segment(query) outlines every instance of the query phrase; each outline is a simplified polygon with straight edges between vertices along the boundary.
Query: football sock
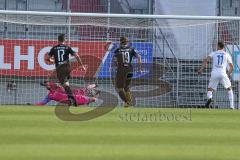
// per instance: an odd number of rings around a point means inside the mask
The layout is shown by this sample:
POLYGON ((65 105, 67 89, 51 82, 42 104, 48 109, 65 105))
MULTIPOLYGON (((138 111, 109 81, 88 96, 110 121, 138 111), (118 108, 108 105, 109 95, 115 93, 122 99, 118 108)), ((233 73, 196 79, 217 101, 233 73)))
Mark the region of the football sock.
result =
POLYGON ((212 101, 212 91, 208 91, 207 94, 207 99, 208 99, 205 105, 206 108, 209 108, 209 106, 212 101))
POLYGON ((131 105, 132 103, 132 95, 129 89, 127 92, 126 90, 126 95, 127 103, 131 105))
POLYGON ((212 99, 212 91, 208 91, 207 94, 207 99, 212 99))
POLYGON ((230 103, 230 107, 233 108, 234 108, 234 99, 233 90, 229 90, 228 93, 230 103))
POLYGON ((68 86, 64 86, 64 88, 68 96, 68 98, 71 102, 71 104, 72 102, 75 107, 77 104, 75 99, 73 95, 70 87, 68 86))

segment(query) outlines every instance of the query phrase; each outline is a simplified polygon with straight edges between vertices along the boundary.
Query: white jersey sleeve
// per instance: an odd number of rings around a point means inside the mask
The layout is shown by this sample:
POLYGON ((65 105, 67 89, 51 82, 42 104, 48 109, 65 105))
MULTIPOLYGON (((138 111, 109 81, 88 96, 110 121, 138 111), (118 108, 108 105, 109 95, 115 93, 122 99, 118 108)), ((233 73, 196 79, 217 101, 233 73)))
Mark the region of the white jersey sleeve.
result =
POLYGON ((208 56, 212 58, 215 53, 216 52, 211 52, 208 56))

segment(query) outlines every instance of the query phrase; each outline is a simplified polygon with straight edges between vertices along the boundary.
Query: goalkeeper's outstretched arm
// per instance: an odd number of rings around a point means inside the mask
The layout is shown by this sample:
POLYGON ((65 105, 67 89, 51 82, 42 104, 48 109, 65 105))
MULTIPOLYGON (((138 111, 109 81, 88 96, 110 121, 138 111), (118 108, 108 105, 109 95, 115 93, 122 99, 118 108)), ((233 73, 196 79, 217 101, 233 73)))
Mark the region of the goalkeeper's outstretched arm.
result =
POLYGON ((45 105, 51 101, 48 95, 43 99, 43 100, 37 103, 36 104, 36 105, 41 106, 45 105))

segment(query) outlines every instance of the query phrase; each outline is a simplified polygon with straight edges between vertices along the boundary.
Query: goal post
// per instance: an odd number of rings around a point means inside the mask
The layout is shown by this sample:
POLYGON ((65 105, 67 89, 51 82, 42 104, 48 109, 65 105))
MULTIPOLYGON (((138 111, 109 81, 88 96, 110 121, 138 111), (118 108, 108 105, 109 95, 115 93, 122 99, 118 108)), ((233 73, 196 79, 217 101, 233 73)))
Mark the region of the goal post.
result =
MULTIPOLYGON (((215 50, 217 41, 222 41, 226 43, 226 50, 231 53, 234 60, 234 65, 238 65, 239 25, 240 17, 197 16, 165 15, 114 14, 92 13, 52 12, 24 11, 16 11, 0 10, 0 83, 2 90, 0 91, 1 99, 0 104, 25 104, 29 103, 34 104, 42 99, 49 92, 38 84, 45 80, 57 82, 55 77, 54 66, 49 64, 44 61, 44 57, 51 47, 57 44, 57 36, 62 33, 66 34, 68 38, 66 43, 72 47, 79 55, 83 60, 85 66, 87 66, 87 71, 84 71, 75 65, 75 60, 71 59, 73 66, 72 77, 70 80, 71 85, 79 87, 83 87, 90 83, 97 83, 103 94, 93 106, 108 105, 123 105, 123 103, 119 98, 115 89, 114 80, 115 70, 111 69, 112 58, 114 51, 119 45, 119 38, 124 35, 130 39, 130 45, 138 51, 142 58, 143 64, 143 72, 137 72, 137 66, 134 65, 134 75, 131 88, 134 98, 135 107, 199 107, 203 106, 206 99, 207 86, 210 74, 210 64, 203 75, 199 76, 195 73, 202 63, 202 59, 208 55, 211 51, 215 50)), ((229 106, 225 90, 219 86, 218 90, 214 96, 214 107, 219 108, 225 108, 229 106)), ((235 105, 239 104, 239 94, 238 80, 234 78, 233 85, 235 97, 235 105)), ((234 77, 238 76, 239 69, 235 67, 234 73, 234 77)))

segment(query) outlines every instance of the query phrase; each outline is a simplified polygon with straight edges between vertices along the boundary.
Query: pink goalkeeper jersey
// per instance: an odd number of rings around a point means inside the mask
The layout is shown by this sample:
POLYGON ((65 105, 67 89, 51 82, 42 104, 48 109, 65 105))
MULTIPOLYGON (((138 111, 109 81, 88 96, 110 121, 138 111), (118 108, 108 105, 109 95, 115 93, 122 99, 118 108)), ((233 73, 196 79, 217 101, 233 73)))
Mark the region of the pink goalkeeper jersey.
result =
MULTIPOLYGON (((66 93, 62 93, 54 91, 50 91, 48 96, 49 96, 50 99, 58 102, 64 103, 68 103, 68 95, 66 93)), ((74 95, 76 101, 78 105, 85 105, 90 103, 91 101, 90 102, 90 98, 87 97, 82 95, 74 95)))
MULTIPOLYGON (((51 82, 49 84, 49 92, 47 96, 43 101, 36 103, 36 105, 44 105, 51 101, 52 100, 63 103, 68 103, 68 96, 63 87, 55 83, 51 82)), ((93 102, 93 99, 89 97, 86 96, 87 89, 85 88, 81 88, 77 89, 72 89, 72 91, 78 105, 85 105, 90 103, 93 102)))
MULTIPOLYGON (((50 90, 55 91, 57 92, 66 94, 65 90, 62 86, 52 82, 49 83, 50 90)), ((74 95, 81 95, 85 96, 86 94, 86 89, 84 88, 77 88, 79 89, 73 88, 72 91, 74 95)))

